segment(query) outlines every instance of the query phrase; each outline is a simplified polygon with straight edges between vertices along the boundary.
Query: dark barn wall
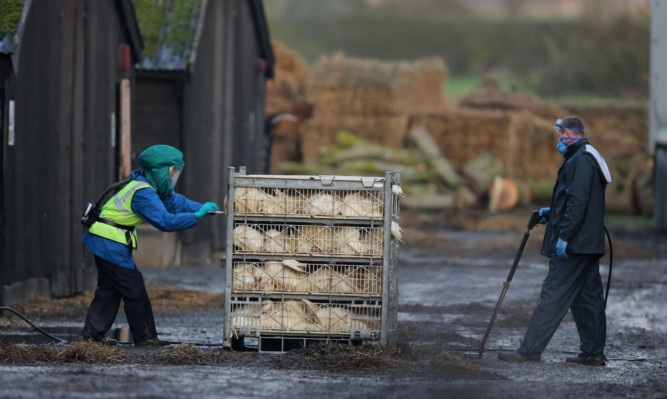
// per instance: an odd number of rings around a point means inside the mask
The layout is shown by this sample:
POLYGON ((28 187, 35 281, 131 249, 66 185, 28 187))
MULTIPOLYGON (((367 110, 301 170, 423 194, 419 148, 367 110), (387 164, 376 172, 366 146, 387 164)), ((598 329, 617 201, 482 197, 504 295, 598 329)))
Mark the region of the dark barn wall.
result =
MULTIPOLYGON (((184 113, 184 146, 187 166, 183 173, 185 194, 198 201, 214 201, 222 206, 226 195, 227 167, 247 166, 248 173, 262 173, 264 166, 263 152, 264 140, 263 130, 264 122, 265 74, 259 67, 260 52, 248 1, 244 0, 208 1, 205 20, 193 70, 185 88, 184 113)), ((197 227, 183 233, 183 258, 196 258, 225 247, 225 224, 223 218, 204 218, 197 227)))
POLYGON ((236 34, 234 62, 235 82, 238 88, 234 94, 235 115, 234 124, 234 133, 237 138, 235 145, 235 154, 234 165, 246 165, 248 173, 263 173, 266 160, 264 152, 265 141, 264 134, 264 117, 265 79, 264 72, 260 67, 261 55, 249 1, 242 1, 238 3, 238 14, 236 27, 236 34))
POLYGON ((183 114, 182 109, 182 84, 179 79, 169 78, 155 78, 144 72, 136 80, 135 100, 133 107, 133 130, 132 141, 133 167, 138 165, 136 159, 143 150, 155 144, 166 144, 181 149, 183 148, 182 137, 183 114))
POLYGON ((27 20, 22 40, 20 68, 14 82, 14 91, 7 97, 15 101, 16 140, 14 146, 5 145, 7 167, 4 171, 7 196, 5 200, 8 214, 5 261, 3 285, 37 277, 50 276, 66 268, 69 255, 68 247, 61 247, 69 238, 69 223, 59 226, 61 230, 56 233, 55 228, 69 209, 59 209, 59 205, 64 205, 70 197, 56 198, 61 192, 57 186, 63 182, 63 166, 68 167, 69 163, 62 164, 70 143, 71 119, 61 115, 62 107, 72 106, 72 73, 71 56, 74 51, 74 41, 73 28, 76 24, 76 4, 45 1, 36 1, 27 20), (65 91, 67 97, 61 95, 65 91))
POLYGON ((90 287, 94 279, 91 254, 85 253, 80 238, 84 228, 78 223, 83 203, 94 200, 104 188, 116 179, 116 146, 112 145, 111 132, 112 111, 117 116, 117 86, 119 78, 119 53, 124 34, 118 7, 115 1, 78 0, 34 0, 27 19, 21 43, 19 68, 6 98, 16 102, 16 144, 10 147, 3 141, 4 208, 7 214, 0 292, 0 303, 23 300, 33 294, 62 296, 79 292, 90 287))
MULTIPOLYGON (((200 202, 213 201, 222 206, 226 188, 225 178, 227 167, 231 164, 230 153, 226 148, 233 135, 225 128, 232 117, 231 109, 228 105, 232 100, 229 95, 235 88, 227 78, 231 65, 227 49, 232 39, 229 35, 230 25, 234 23, 234 18, 231 1, 208 1, 201 37, 197 50, 196 59, 189 80, 184 89, 184 149, 186 160, 186 167, 183 172, 184 193, 192 199, 200 202)), ((196 228, 182 232, 183 256, 185 261, 210 254, 212 249, 223 247, 224 218, 203 218, 196 228)))

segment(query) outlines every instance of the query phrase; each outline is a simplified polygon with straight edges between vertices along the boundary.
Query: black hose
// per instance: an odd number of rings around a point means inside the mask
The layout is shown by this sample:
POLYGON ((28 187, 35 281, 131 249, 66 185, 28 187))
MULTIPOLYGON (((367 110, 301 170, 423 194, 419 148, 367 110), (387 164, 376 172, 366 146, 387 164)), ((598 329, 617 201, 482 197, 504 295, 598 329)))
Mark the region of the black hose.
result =
MULTIPOLYGON (((51 334, 39 327, 34 324, 26 317, 17 311, 11 308, 3 306, 0 306, 0 312, 4 310, 8 311, 14 314, 23 320, 36 330, 42 334, 56 341, 56 344, 65 344, 70 342, 66 340, 55 336, 51 334)), ((187 343, 194 346, 215 347, 224 346, 220 343, 193 343, 177 341, 169 341, 169 344, 177 345, 183 343, 187 343)), ((119 344, 132 344, 129 342, 119 342, 119 344)))
POLYGON ((36 330, 46 336, 54 340, 58 344, 63 344, 68 342, 68 341, 55 336, 47 332, 39 327, 35 325, 28 319, 23 315, 11 308, 3 306, 0 306, 0 312, 4 310, 8 311, 14 314, 23 320, 31 326, 36 330))
POLYGON ((609 293, 612 276, 613 258, 613 249, 612 242, 609 231, 608 231, 606 226, 604 226, 604 230, 606 234, 608 241, 610 257, 609 266, 609 270, 606 290, 604 302, 605 306, 605 310, 606 309, 607 301, 609 293))

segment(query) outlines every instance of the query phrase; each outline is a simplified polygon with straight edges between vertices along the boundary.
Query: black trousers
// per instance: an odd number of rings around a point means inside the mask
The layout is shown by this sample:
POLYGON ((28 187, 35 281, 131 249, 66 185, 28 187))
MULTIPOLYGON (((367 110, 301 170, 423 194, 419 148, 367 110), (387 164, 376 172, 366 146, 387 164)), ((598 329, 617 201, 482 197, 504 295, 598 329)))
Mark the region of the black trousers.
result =
POLYGON ((137 268, 131 269, 118 266, 95 255, 95 260, 98 272, 98 279, 94 297, 90 305, 81 335, 85 339, 102 339, 111 327, 117 315, 122 297, 124 303, 124 311, 135 343, 158 336, 156 330, 152 308, 146 290, 142 274, 137 268))
POLYGON ((585 355, 603 355, 606 338, 606 321, 603 289, 599 269, 599 256, 569 254, 567 260, 556 257, 549 258, 549 271, 543 283, 539 302, 532 316, 531 321, 522 343, 518 350, 523 356, 533 360, 538 360, 564 317, 569 309, 572 313, 580 339, 580 352, 585 355))

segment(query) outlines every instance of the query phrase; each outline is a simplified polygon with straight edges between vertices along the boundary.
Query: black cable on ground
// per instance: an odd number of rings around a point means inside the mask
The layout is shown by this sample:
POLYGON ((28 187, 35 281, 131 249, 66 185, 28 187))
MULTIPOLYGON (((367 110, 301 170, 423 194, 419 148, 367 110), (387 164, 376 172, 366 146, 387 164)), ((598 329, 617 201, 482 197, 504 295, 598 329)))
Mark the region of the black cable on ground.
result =
POLYGON ((61 338, 55 336, 47 332, 39 327, 35 325, 28 319, 23 315, 11 308, 3 306, 0 306, 0 312, 4 310, 10 312, 14 314, 23 320, 31 326, 36 330, 46 336, 56 341, 56 344, 63 344, 69 342, 61 338))
MULTIPOLYGON (((3 306, 0 306, 0 312, 4 310, 8 311, 12 313, 20 318, 27 323, 37 331, 55 341, 56 341, 56 344, 65 344, 70 342, 66 340, 53 335, 32 323, 29 319, 17 311, 11 308, 3 306)), ((215 347, 221 347, 224 345, 221 343, 201 343, 195 342, 193 343, 177 341, 169 341, 169 344, 177 345, 179 344, 186 343, 194 346, 215 347)), ((119 344, 124 345, 131 345, 134 343, 128 342, 118 342, 119 344)))

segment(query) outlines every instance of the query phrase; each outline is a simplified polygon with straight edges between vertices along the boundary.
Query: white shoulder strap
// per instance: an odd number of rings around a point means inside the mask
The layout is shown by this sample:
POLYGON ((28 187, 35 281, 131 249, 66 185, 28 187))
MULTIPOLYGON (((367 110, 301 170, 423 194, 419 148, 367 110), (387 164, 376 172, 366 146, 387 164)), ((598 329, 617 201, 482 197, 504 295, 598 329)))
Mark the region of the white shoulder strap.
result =
POLYGON ((612 182, 612 181, 609 169, 606 163, 602 157, 596 149, 590 144, 586 144, 585 148, 587 152, 591 154, 596 160, 608 184, 612 182))

